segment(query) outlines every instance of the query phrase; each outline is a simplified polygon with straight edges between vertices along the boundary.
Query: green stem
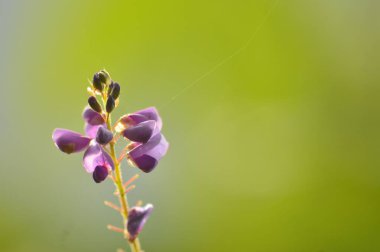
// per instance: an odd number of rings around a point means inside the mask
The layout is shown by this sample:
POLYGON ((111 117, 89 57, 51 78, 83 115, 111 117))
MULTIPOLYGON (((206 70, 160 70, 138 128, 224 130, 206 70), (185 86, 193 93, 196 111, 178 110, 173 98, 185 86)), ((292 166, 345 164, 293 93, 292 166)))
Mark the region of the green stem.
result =
MULTIPOLYGON (((118 192, 118 196, 120 203, 122 207, 122 212, 121 214, 123 218, 123 224, 125 236, 127 239, 126 234, 128 234, 126 227, 128 216, 128 208, 129 210, 126 194, 123 186, 123 182, 122 173, 120 168, 120 164, 116 156, 115 147, 115 143, 111 140, 110 147, 110 154, 112 158, 115 165, 114 175, 115 179, 114 183, 118 192)), ((138 238, 134 239, 136 240, 130 241, 128 239, 128 242, 132 251, 133 252, 141 252, 140 244, 138 238)), ((107 126, 110 131, 113 132, 111 124, 111 116, 109 113, 107 116, 107 126)))

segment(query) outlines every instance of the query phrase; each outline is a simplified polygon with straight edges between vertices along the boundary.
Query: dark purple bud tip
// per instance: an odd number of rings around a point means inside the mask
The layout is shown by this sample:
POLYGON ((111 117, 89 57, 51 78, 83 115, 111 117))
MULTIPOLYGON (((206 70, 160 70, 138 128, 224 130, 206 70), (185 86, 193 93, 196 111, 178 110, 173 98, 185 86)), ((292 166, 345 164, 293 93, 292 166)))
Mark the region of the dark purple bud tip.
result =
POLYGON ((127 229, 130 235, 129 239, 132 241, 136 239, 137 235, 141 232, 145 224, 153 209, 153 205, 152 204, 148 204, 144 207, 134 207, 130 209, 128 216, 127 229))
POLYGON ((98 72, 98 75, 101 82, 106 85, 110 85, 112 81, 109 73, 105 70, 102 70, 98 72))
POLYGON ((95 75, 94 73, 93 80, 93 87, 97 90, 101 92, 102 92, 104 87, 103 88, 103 83, 99 74, 100 73, 96 73, 95 75))
POLYGON ((102 111, 102 109, 96 98, 94 96, 90 96, 92 97, 89 97, 88 102, 89 106, 95 111, 99 113, 103 112, 102 111))
POLYGON ((124 137, 128 138, 130 140, 135 142, 146 143, 151 137, 153 133, 156 126, 156 122, 153 120, 149 120, 136 125, 128 127, 123 133, 124 137))
POLYGON ((99 183, 103 181, 107 178, 108 174, 108 169, 104 166, 99 166, 101 165, 97 166, 96 167, 93 173, 93 178, 96 183, 99 183))
POLYGON ((112 132, 107 129, 103 127, 99 127, 98 132, 97 130, 96 140, 99 144, 104 145, 108 144, 113 138, 113 136, 112 132))
POLYGON ((143 171, 143 172, 148 173, 152 171, 157 165, 159 160, 165 155, 168 149, 169 145, 164 136, 160 134, 155 135, 146 143, 137 145, 135 148, 128 152, 128 158, 131 163, 143 171))
POLYGON ((157 166, 158 162, 159 161, 155 158, 151 156, 147 155, 142 155, 134 160, 134 164, 145 173, 149 173, 157 166))
POLYGON ((108 97, 108 99, 106 105, 106 109, 107 113, 111 113, 115 107, 115 101, 112 97, 108 97))
POLYGON ((118 99, 118 98, 120 94, 120 86, 119 84, 115 82, 116 83, 113 83, 112 89, 109 95, 115 100, 118 99))

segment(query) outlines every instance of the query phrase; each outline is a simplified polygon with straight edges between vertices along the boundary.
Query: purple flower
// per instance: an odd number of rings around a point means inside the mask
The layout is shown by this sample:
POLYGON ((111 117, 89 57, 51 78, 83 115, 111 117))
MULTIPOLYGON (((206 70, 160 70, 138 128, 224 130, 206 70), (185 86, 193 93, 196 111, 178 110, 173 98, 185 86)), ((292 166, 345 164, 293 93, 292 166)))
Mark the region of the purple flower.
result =
POLYGON ((106 151, 99 145, 109 140, 109 132, 105 127, 105 123, 104 119, 101 115, 90 108, 86 107, 83 114, 83 117, 85 121, 85 126, 86 136, 84 136, 79 133, 64 129, 55 129, 52 137, 55 144, 60 150, 68 154, 79 152, 85 150, 83 161, 83 166, 88 173, 93 173, 93 177, 95 182, 99 183, 107 177, 109 169, 114 169, 114 164, 112 159, 106 151), (99 143, 94 140, 97 135, 99 135, 99 139, 104 142, 99 143))
POLYGON ((153 137, 145 144, 139 144, 128 153, 128 158, 132 163, 143 171, 147 173, 151 172, 157 165, 159 160, 165 155, 168 149, 169 145, 164 136, 160 132, 153 137))
POLYGON ((119 121, 119 125, 121 125, 123 136, 132 141, 133 150, 132 148, 128 154, 128 158, 131 163, 147 173, 151 172, 157 165, 159 160, 165 155, 168 149, 169 145, 165 138, 161 133, 162 125, 162 121, 155 107, 150 107, 122 117, 119 121))
POLYGON ((121 123, 124 127, 123 131, 123 135, 130 140, 135 142, 146 143, 154 135, 160 132, 162 128, 162 121, 160 117, 156 108, 154 107, 151 107, 144 109, 122 117, 120 120, 121 123))
POLYGON ((142 230, 145 224, 153 209, 153 205, 152 204, 148 204, 144 207, 135 207, 131 208, 128 214, 128 216, 127 229, 130 235, 129 240, 133 241, 142 230))

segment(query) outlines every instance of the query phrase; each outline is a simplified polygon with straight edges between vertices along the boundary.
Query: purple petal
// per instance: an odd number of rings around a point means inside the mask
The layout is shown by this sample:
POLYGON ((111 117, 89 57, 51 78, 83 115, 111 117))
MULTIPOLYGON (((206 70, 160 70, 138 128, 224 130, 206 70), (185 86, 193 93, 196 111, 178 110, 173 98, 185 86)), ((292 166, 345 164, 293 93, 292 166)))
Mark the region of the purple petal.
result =
POLYGON ((71 130, 63 129, 57 128, 59 129, 55 129, 52 136, 53 140, 58 148, 63 152, 69 154, 82 151, 83 150, 88 146, 91 140, 91 139, 71 130))
POLYGON ((160 133, 152 137, 147 143, 139 145, 133 149, 128 153, 130 161, 143 171, 147 173, 151 172, 156 166, 158 162, 166 153, 168 149, 169 145, 164 136, 160 133))
POLYGON ((85 169, 88 173, 90 173, 94 172, 95 168, 98 166, 104 166, 109 169, 114 169, 114 163, 112 159, 108 153, 98 144, 96 142, 92 142, 89 147, 86 151, 83 158, 83 165, 85 169))
POLYGON ((146 121, 149 120, 146 116, 138 114, 132 113, 134 114, 129 114, 126 118, 127 125, 128 124, 132 125, 136 125, 138 124, 146 121))
POLYGON ((128 138, 130 140, 135 142, 146 143, 151 137, 156 127, 156 122, 153 120, 149 120, 138 124, 137 125, 128 127, 123 133, 124 137, 128 138))
POLYGON ((82 114, 83 118, 86 122, 87 123, 91 125, 97 125, 104 124, 105 122, 105 121, 101 114, 100 114, 92 109, 88 106, 86 106, 82 114))
POLYGON ((158 127, 160 131, 162 127, 162 121, 160 117, 156 108, 154 107, 150 107, 145 109, 144 109, 124 116, 120 118, 120 122, 126 126, 133 126, 146 121, 151 120, 156 121, 158 127))
POLYGON ((109 172, 107 168, 104 166, 96 166, 94 171, 93 174, 93 178, 96 183, 99 183, 103 181, 107 178, 109 172))
POLYGON ((127 229, 130 235, 129 239, 133 241, 142 230, 145 224, 153 209, 153 205, 152 204, 148 204, 144 207, 134 207, 130 209, 128 216, 127 229))
POLYGON ((158 127, 160 131, 162 127, 162 121, 156 108, 154 107, 148 107, 148 108, 141 110, 138 111, 133 113, 134 114, 136 114, 144 116, 148 119, 146 120, 152 120, 156 121, 158 127))
POLYGON ((92 125, 88 123, 86 123, 85 126, 85 131, 87 136, 93 139, 95 139, 98 131, 100 127, 106 128, 106 124, 96 125, 92 125))

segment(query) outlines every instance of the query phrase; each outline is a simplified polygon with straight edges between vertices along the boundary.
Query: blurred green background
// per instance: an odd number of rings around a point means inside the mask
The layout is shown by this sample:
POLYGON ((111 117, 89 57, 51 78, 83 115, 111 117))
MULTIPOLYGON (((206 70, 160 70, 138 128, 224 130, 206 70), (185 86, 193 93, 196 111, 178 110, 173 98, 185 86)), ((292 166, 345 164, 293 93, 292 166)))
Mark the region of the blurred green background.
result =
MULTIPOLYGON (((87 99, 86 86, 93 73, 104 67, 122 85, 121 104, 115 113, 119 116, 151 105, 157 106, 164 120, 164 132, 171 145, 170 151, 153 173, 141 177, 128 199, 133 203, 140 199, 155 204, 155 210, 141 234, 143 249, 147 252, 172 251, 295 252, 380 251, 380 84, 380 2, 347 0, 233 1, 166 1, 96 1, 0 0, 0 114, 1 118, 0 173, 0 251, 8 252, 31 251, 113 251, 126 245, 120 236, 105 229, 107 224, 120 225, 120 215, 102 205, 104 200, 112 200, 113 183, 95 184, 81 166, 81 154, 68 156, 58 151, 51 140, 52 129, 60 127, 83 131, 81 113, 87 99)), ((124 165, 123 171, 130 176, 139 171, 124 165)))

